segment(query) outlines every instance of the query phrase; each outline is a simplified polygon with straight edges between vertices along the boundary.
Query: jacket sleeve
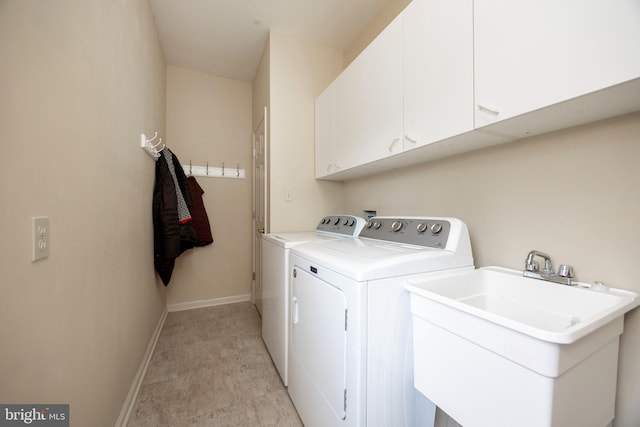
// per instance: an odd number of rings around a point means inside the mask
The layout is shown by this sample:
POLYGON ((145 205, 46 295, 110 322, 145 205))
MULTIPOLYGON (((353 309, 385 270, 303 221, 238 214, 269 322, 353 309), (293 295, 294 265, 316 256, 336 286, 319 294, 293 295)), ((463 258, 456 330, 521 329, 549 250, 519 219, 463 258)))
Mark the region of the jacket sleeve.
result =
POLYGON ((164 157, 160 156, 156 162, 155 185, 154 183, 153 202, 154 251, 154 266, 165 286, 169 283, 172 273, 174 267, 175 259, 180 253, 180 225, 178 220, 177 203, 177 197, 174 184, 164 157))
POLYGON ((191 195, 187 177, 176 155, 172 151, 172 158, 177 179, 181 191, 186 204, 190 207, 193 205, 193 200, 191 195))

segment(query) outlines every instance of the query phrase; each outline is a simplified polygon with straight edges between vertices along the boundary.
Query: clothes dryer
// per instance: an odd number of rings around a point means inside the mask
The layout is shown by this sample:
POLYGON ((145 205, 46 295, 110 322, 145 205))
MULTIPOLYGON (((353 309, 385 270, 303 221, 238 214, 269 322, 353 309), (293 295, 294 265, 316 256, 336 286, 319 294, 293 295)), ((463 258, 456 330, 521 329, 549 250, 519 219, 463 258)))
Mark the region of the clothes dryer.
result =
POLYGON ((365 219, 351 215, 330 215, 321 219, 314 231, 273 233, 263 235, 261 252, 262 272, 262 337, 279 374, 284 384, 288 383, 289 304, 290 287, 288 270, 289 250, 298 244, 345 238, 352 238, 359 234, 365 223, 365 219))
POLYGON ((357 239, 343 239, 295 246, 291 250, 291 335, 289 349, 288 392, 302 420, 306 427, 406 427, 434 425, 435 406, 413 388, 413 372, 412 325, 408 291, 404 288, 408 280, 474 268, 468 231, 464 222, 454 218, 407 217, 401 218, 377 217, 369 220, 357 239))

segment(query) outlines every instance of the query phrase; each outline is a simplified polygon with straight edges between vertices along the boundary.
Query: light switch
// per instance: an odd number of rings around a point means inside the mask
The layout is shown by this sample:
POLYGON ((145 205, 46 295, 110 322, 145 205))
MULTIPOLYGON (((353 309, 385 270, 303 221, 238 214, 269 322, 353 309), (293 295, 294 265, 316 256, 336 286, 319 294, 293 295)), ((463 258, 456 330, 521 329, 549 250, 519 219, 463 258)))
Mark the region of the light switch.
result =
POLYGON ((50 235, 49 221, 49 217, 32 217, 32 262, 48 257, 49 253, 49 233, 50 235))

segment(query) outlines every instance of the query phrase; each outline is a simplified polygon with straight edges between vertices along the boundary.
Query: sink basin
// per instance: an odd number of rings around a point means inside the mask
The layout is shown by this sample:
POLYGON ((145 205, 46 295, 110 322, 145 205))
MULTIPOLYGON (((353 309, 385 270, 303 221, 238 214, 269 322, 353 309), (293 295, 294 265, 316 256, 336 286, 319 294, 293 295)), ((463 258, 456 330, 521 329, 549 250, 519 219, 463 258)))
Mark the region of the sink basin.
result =
POLYGON ((619 337, 623 333, 624 313, 640 305, 639 294, 624 290, 580 284, 569 286, 523 277, 522 272, 498 267, 488 267, 435 276, 405 285, 410 293, 413 322, 414 386, 423 394, 465 427, 564 427, 568 426, 603 427, 614 419, 619 337))
POLYGON ((505 327, 548 342, 567 344, 574 342, 639 305, 640 301, 638 294, 624 290, 602 287, 597 290, 586 284, 570 286, 523 277, 522 272, 498 267, 486 267, 476 270, 425 281, 407 286, 411 292, 505 327))

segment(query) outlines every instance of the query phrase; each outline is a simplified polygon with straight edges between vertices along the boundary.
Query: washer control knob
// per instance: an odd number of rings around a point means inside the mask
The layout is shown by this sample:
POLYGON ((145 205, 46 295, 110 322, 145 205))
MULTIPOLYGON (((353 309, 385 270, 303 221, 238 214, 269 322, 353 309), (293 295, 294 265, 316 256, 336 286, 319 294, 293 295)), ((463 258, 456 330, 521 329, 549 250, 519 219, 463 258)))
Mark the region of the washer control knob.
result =
POLYGON ((373 228, 378 229, 380 229, 381 225, 382 225, 381 222, 377 221, 374 221, 373 226, 373 228))
POLYGON ((339 217, 335 219, 334 224, 334 225, 338 225, 340 223, 340 219, 339 217))
POLYGON ((355 220, 353 219, 349 219, 348 222, 347 226, 348 225, 350 227, 354 226, 355 222, 355 220))
POLYGON ((401 230, 403 226, 402 222, 400 221, 394 221, 391 225, 391 227, 392 231, 397 232, 401 230))
POLYGON ((425 232, 427 228, 427 224, 425 223, 419 223, 416 228, 418 233, 423 233, 425 232))
POLYGON ((442 225, 438 223, 434 223, 430 228, 431 232, 435 234, 437 234, 441 232, 442 230, 442 225))
POLYGON ((368 228, 372 228, 373 224, 373 222, 371 221, 367 221, 366 223, 366 227, 368 228))

